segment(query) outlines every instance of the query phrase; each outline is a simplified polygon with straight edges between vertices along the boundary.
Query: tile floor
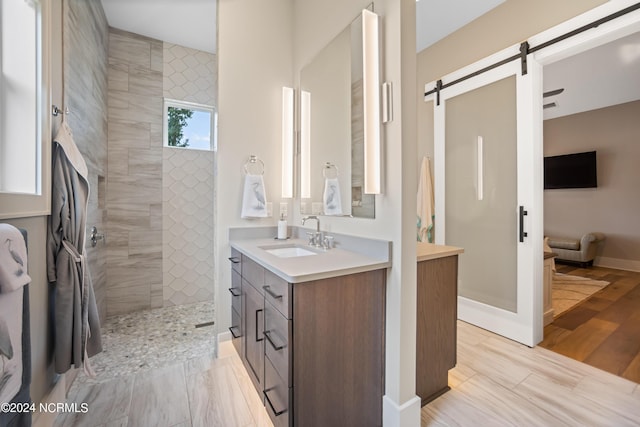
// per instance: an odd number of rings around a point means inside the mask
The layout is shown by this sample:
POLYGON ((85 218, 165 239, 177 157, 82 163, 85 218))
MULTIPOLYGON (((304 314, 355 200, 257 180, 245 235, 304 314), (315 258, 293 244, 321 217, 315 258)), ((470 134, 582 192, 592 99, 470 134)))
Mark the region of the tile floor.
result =
MULTIPOLYGON (((640 425, 640 385, 538 347, 531 349, 463 322, 458 322, 458 364, 449 374, 451 390, 421 409, 421 426, 636 426, 640 425)), ((206 355, 154 369, 96 384, 85 384, 69 394, 68 402, 88 403, 89 411, 85 414, 70 414, 57 420, 57 426, 145 426, 273 427, 233 345, 228 341, 220 344, 218 359, 206 355)))

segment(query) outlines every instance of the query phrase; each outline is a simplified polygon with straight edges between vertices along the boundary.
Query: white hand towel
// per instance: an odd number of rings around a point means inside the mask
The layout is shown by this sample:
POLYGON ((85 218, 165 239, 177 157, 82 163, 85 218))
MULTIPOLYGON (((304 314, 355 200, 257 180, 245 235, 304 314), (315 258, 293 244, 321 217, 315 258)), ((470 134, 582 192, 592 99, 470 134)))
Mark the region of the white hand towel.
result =
POLYGON ((265 187, 262 175, 245 174, 245 177, 241 218, 254 218, 267 217, 267 206, 265 187))
POLYGON ((433 187, 429 159, 424 157, 422 161, 420 177, 418 185, 417 200, 417 241, 433 243, 433 228, 435 212, 434 211, 434 202, 433 187))
POLYGON ((18 229, 11 225, 7 224, 0 224, 0 293, 8 293, 14 291, 23 286, 30 283, 31 279, 27 273, 27 252, 25 243, 22 235, 18 229))
POLYGON ((323 197, 324 215, 342 215, 341 198, 340 188, 338 178, 326 178, 325 183, 323 197))

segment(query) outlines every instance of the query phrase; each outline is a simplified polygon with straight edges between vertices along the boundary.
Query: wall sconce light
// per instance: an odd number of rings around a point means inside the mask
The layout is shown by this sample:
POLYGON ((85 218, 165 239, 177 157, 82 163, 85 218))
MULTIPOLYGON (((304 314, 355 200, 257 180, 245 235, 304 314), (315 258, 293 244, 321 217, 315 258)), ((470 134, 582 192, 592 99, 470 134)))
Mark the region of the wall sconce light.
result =
POLYGON ((306 199, 311 198, 310 169, 311 162, 310 161, 310 149, 311 151, 310 142, 311 110, 311 93, 306 91, 302 90, 300 94, 301 99, 300 118, 300 132, 301 146, 300 150, 301 172, 301 198, 306 199))
POLYGON ((364 149, 365 159, 364 172, 365 176, 364 189, 365 194, 381 194, 381 129, 380 106, 380 78, 379 55, 379 18, 377 14, 365 9, 362 13, 363 31, 363 78, 364 128, 364 149))
POLYGON ((294 88, 284 87, 282 89, 282 179, 281 198, 293 198, 293 180, 294 150, 294 88))

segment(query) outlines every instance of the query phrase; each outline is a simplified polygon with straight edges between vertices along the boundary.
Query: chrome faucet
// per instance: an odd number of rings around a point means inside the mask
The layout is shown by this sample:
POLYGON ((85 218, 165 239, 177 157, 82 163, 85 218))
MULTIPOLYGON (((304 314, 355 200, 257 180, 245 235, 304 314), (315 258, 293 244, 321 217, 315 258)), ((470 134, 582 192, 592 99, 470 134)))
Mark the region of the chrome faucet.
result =
POLYGON ((322 238, 320 230, 320 221, 318 217, 314 215, 310 215, 302 219, 302 225, 304 225, 307 220, 316 220, 316 233, 309 232, 307 233, 309 241, 308 242, 310 246, 314 246, 319 247, 322 243, 322 238))

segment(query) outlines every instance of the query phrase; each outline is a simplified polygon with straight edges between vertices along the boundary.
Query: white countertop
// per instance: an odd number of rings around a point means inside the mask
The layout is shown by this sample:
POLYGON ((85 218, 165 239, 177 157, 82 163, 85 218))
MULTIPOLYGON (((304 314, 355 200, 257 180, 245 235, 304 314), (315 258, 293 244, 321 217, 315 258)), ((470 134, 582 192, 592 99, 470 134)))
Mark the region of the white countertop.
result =
MULTIPOLYGON (((295 238, 282 241, 271 238, 260 238, 252 239, 239 239, 229 241, 232 247, 290 283, 298 283, 385 268, 391 267, 390 256, 390 251, 385 255, 376 257, 337 247, 326 251, 318 248, 308 247, 306 240, 295 238), (282 258, 269 253, 260 247, 271 246, 299 245, 317 253, 316 255, 287 258, 282 258)), ((340 246, 338 237, 336 237, 336 245, 340 246)))
POLYGON ((450 246, 427 243, 418 242, 416 252, 418 262, 436 259, 450 256, 459 254, 465 252, 462 248, 450 246))

